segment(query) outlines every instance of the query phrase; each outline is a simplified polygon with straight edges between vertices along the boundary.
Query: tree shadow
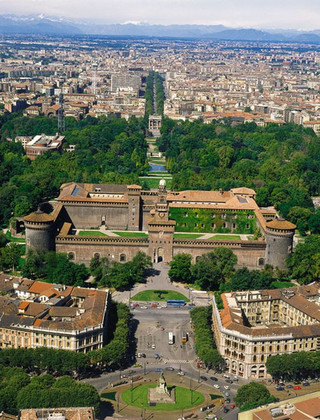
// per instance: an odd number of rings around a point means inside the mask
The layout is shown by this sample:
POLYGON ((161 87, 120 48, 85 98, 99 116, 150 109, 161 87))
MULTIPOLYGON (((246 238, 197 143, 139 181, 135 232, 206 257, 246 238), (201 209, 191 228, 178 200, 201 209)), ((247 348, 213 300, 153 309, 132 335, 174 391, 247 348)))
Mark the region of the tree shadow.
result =
POLYGON ((153 268, 149 268, 145 270, 145 276, 148 277, 154 277, 160 274, 160 271, 153 268))
POLYGON ((101 400, 99 413, 97 417, 98 420, 102 420, 106 418, 107 416, 112 417, 115 411, 112 403, 108 401, 102 401, 101 400))

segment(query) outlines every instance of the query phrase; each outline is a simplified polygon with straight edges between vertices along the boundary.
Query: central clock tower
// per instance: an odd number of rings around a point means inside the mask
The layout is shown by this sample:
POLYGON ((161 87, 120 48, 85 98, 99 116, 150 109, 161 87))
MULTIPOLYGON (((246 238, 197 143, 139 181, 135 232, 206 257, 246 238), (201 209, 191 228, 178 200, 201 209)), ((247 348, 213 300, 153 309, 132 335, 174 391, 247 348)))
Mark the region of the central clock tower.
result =
POLYGON ((164 189, 159 187, 158 196, 158 201, 156 204, 155 209, 150 212, 150 218, 148 223, 149 243, 149 254, 152 259, 153 263, 162 262, 170 262, 172 259, 173 235, 175 228, 176 222, 168 219, 168 214, 167 193, 164 185, 164 189))

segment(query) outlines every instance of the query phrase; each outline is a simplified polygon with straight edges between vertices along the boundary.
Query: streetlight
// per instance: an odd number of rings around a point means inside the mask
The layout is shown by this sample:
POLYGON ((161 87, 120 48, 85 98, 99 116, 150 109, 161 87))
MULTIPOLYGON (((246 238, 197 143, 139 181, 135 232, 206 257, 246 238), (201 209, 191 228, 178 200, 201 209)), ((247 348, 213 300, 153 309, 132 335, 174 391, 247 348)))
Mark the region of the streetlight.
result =
POLYGON ((131 404, 133 401, 133 394, 132 396, 133 390, 133 381, 131 377, 130 381, 130 385, 131 397, 131 404))

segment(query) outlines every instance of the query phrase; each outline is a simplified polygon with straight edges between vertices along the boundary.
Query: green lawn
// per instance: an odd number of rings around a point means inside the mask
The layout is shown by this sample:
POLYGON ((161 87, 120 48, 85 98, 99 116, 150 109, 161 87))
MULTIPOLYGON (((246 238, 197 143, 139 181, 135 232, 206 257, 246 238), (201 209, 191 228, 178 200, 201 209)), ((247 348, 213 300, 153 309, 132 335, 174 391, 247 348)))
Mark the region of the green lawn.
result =
MULTIPOLYGON (((159 183, 162 178, 163 177, 158 177, 160 178, 144 178, 140 179, 140 184, 150 189, 159 187, 159 183)), ((166 185, 169 190, 171 188, 172 180, 173 179, 166 179, 166 185)))
POLYGON ((178 292, 169 290, 146 290, 141 292, 140 292, 131 298, 131 300, 138 301, 160 301, 165 302, 168 300, 184 300, 189 303, 189 299, 182 294, 178 292), (161 294, 161 297, 158 296, 161 294))
POLYGON ((104 233, 99 231, 79 231, 78 234, 80 236, 85 236, 100 237, 109 236, 104 233))
MULTIPOLYGON (((136 407, 149 409, 153 411, 170 411, 186 409, 203 404, 204 400, 204 396, 200 392, 194 391, 191 392, 189 389, 177 386, 174 387, 175 391, 176 403, 169 404, 161 403, 158 404, 154 407, 149 407, 148 400, 148 388, 150 387, 155 389, 156 385, 139 385, 141 386, 134 387, 132 391, 132 403, 131 400, 131 391, 132 390, 128 389, 121 394, 122 398, 124 402, 128 404, 136 407)), ((168 388, 170 389, 170 385, 168 388)))
POLYGON ((11 242, 23 243, 25 242, 25 238, 18 238, 12 237, 11 232, 9 231, 7 231, 5 235, 7 240, 11 242))
POLYGON ((228 234, 217 234, 213 236, 208 239, 216 240, 220 240, 222 239, 227 240, 239 240, 242 238, 238 235, 228 234))
POLYGON ((145 238, 149 236, 146 233, 142 232, 112 232, 122 237, 140 237, 145 238))
POLYGON ((199 238, 203 236, 203 234, 191 234, 193 233, 188 234, 178 233, 174 233, 174 239, 195 239, 199 238))

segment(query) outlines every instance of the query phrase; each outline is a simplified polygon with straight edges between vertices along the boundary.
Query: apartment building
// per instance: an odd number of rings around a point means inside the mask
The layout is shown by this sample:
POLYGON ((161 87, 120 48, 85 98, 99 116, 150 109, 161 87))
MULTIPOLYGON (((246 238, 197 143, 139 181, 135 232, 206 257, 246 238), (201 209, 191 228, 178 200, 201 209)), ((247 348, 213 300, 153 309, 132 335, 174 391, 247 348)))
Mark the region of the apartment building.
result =
POLYGON ((72 287, 63 285, 46 283, 18 278, 7 278, 6 275, 0 275, 0 290, 2 294, 0 298, 0 348, 29 348, 46 347, 56 349, 70 350, 85 353, 92 350, 96 350, 103 347, 107 325, 108 299, 108 292, 89 288, 72 287))
POLYGON ((264 290, 231 292, 222 295, 224 310, 218 311, 214 297, 213 300, 213 328, 218 349, 225 360, 228 371, 233 374, 246 378, 264 378, 268 376, 266 369, 266 361, 269 356, 277 354, 289 354, 301 351, 320 351, 320 286, 317 281, 309 285, 279 290, 264 290))

